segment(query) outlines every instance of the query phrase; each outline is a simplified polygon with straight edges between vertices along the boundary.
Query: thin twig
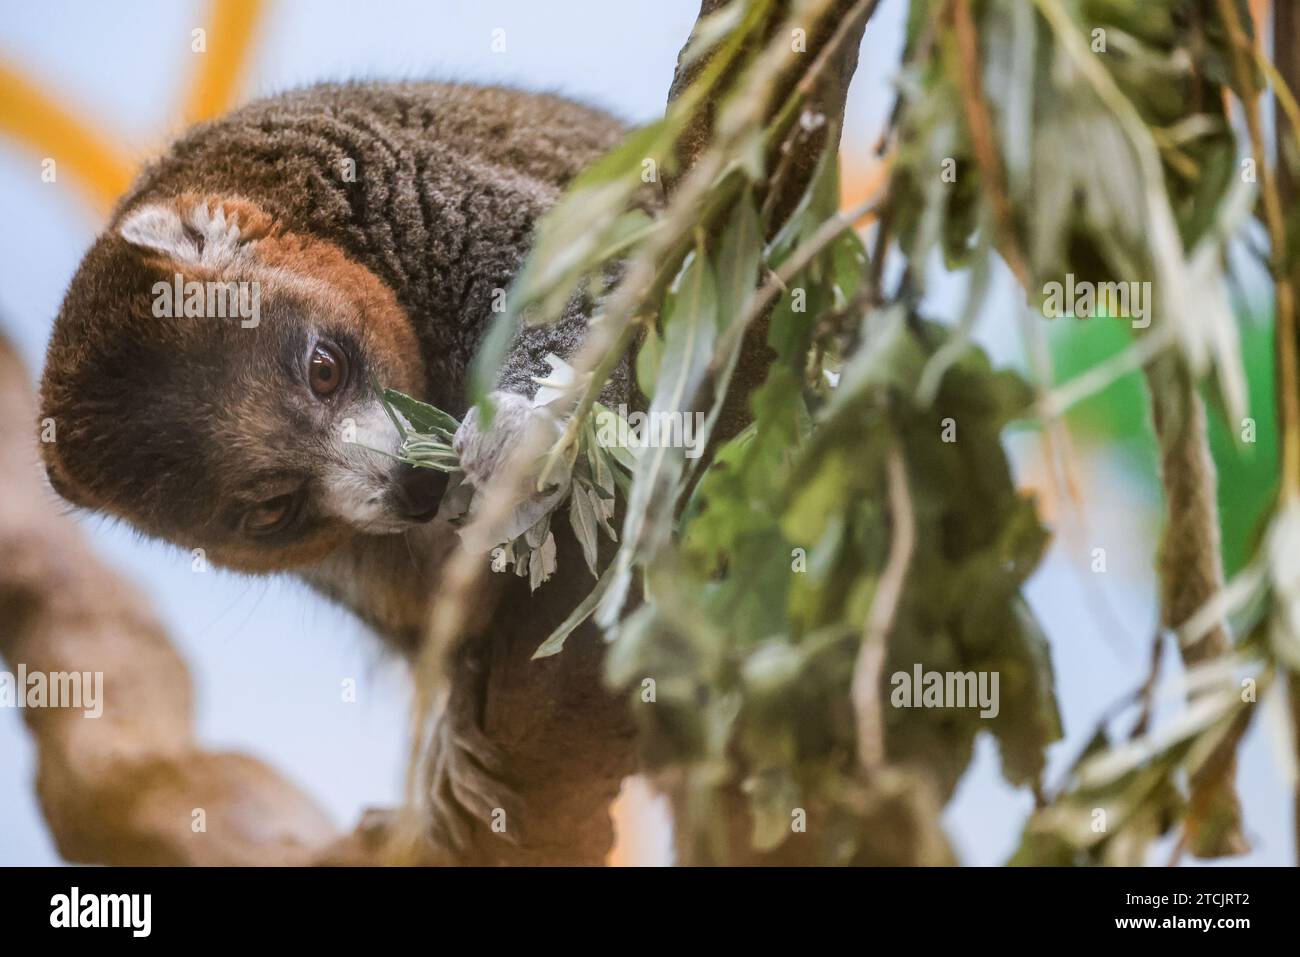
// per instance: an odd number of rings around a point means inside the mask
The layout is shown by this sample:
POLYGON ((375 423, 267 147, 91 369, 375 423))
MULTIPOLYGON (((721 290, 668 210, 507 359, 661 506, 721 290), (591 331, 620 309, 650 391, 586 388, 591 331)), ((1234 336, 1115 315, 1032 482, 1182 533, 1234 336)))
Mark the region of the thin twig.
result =
POLYGON ((1153 639, 1148 676, 1140 691, 1141 709, 1139 716, 1129 734, 1130 742, 1147 733, 1153 715, 1155 691, 1163 658, 1163 653, 1165 644, 1163 632, 1158 629, 1153 639))
POLYGON ((886 473, 892 529, 890 550, 867 615, 853 673, 851 693, 856 718, 859 767, 868 773, 882 766, 885 760, 883 714, 880 702, 880 676, 888 651, 888 638, 897 615, 916 542, 916 528, 905 463, 900 441, 894 435, 887 448, 886 473))
POLYGON ((1283 207, 1273 166, 1269 160, 1258 103, 1261 91, 1256 88, 1251 67, 1255 53, 1232 0, 1218 0, 1218 9, 1230 39, 1234 72, 1241 93, 1243 110, 1262 187, 1261 196, 1271 248, 1271 270, 1275 284, 1276 310, 1276 356, 1278 380, 1277 394, 1282 446, 1282 493, 1284 498, 1300 497, 1300 365, 1296 350, 1296 325, 1294 291, 1287 269, 1288 255, 1283 207))
POLYGON ((711 376, 737 340, 757 318, 766 312, 776 298, 788 287, 790 283, 839 237, 853 228, 855 223, 875 208, 878 201, 876 197, 869 197, 856 206, 825 221, 811 237, 800 245, 749 301, 745 311, 735 322, 731 323, 720 337, 710 371, 711 376))

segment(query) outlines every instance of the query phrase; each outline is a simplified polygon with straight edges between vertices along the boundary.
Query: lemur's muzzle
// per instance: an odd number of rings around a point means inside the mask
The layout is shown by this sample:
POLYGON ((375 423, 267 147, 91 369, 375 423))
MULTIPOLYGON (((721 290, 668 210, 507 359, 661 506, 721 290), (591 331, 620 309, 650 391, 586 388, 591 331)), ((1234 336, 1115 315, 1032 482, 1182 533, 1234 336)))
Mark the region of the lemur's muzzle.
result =
POLYGON ((435 469, 421 468, 402 463, 398 466, 393 493, 393 501, 400 515, 405 519, 416 522, 427 522, 435 516, 447 483, 447 474, 435 469))

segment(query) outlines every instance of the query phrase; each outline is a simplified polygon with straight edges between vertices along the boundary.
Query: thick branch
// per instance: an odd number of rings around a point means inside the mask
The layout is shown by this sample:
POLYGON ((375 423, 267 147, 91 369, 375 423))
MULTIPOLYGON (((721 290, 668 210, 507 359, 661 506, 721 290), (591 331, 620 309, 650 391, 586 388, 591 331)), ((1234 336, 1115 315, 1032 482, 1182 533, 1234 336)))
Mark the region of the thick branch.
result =
POLYGON ((82 708, 28 708, 22 712, 38 751, 36 789, 54 841, 64 859, 83 863, 153 865, 305 864, 337 835, 322 811, 302 792, 263 763, 246 755, 202 750, 193 736, 191 689, 186 667, 142 595, 100 562, 42 482, 32 429, 36 414, 30 382, 15 354, 0 340, 0 566, 0 657, 11 672, 103 672, 102 717, 89 717, 82 708))
MULTIPOLYGON (((832 14, 817 24, 802 25, 808 30, 806 50, 775 83, 767 111, 772 116, 801 83, 808 114, 822 117, 826 121, 808 129, 796 123, 790 136, 774 147, 766 166, 772 172, 763 201, 764 210, 772 212, 766 228, 769 236, 774 235, 798 205, 826 149, 838 149, 848 88, 856 67, 865 26, 878 3, 874 0, 837 0, 832 14)), ((750 422, 748 400, 762 383, 775 354, 767 346, 768 318, 765 314, 752 323, 746 334, 711 442, 715 446, 740 432, 750 422)), ((676 177, 664 183, 669 194, 710 145, 718 103, 707 100, 691 119, 678 140, 677 158, 679 167, 676 177)), ((752 57, 787 21, 793 3, 783 0, 776 5, 763 32, 738 56, 716 89, 729 90, 752 57)), ((686 66, 680 65, 689 44, 684 47, 669 95, 670 104, 680 97, 710 61, 707 55, 686 66)), ((700 21, 726 6, 728 0, 701 0, 700 21)))
MULTIPOLYGON (((1158 558, 1161 618, 1166 629, 1177 630, 1224 588, 1216 494, 1216 475, 1208 444, 1204 407, 1188 370, 1179 355, 1166 352, 1146 368, 1155 431, 1160 445, 1161 477, 1165 495, 1166 522, 1158 558)), ((1245 853, 1249 848, 1242 830, 1241 809, 1235 787, 1235 741, 1225 742, 1191 779, 1193 813, 1187 819, 1189 846, 1198 857, 1219 857, 1245 853)), ((1194 643, 1180 647, 1184 664, 1191 666, 1231 652, 1231 642, 1225 625, 1219 621, 1194 643)))

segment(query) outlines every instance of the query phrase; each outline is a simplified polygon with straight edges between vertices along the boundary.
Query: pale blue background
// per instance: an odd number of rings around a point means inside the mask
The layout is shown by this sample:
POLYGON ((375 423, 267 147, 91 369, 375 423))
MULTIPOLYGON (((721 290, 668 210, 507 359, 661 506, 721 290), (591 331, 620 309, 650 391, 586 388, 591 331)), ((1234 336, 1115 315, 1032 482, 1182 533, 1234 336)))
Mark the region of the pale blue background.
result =
MULTIPOLYGON (((340 824, 350 826, 365 806, 392 804, 399 795, 403 767, 407 687, 403 676, 383 661, 363 629, 294 584, 191 571, 187 555, 139 541, 125 529, 91 519, 85 524, 101 554, 146 588, 191 665, 198 690, 199 731, 208 746, 245 749, 270 760, 321 799, 340 824), (359 702, 343 704, 338 690, 345 677, 358 680, 359 702)), ((275 2, 252 61, 248 97, 320 79, 422 77, 504 81, 571 94, 639 122, 660 114, 678 50, 696 15, 696 0, 612 3, 607 0, 475 0, 471 2, 282 2, 275 2), (491 30, 506 29, 507 53, 490 52, 491 30)), ((1085 531, 1058 535, 1052 554, 1030 584, 1029 597, 1052 639, 1068 742, 1053 750, 1053 767, 1058 773, 1088 738, 1103 707, 1141 681, 1155 618, 1149 548, 1155 534, 1153 505, 1113 462, 1090 459, 1092 498, 1085 531), (1108 548, 1109 573, 1091 576, 1085 559, 1097 544, 1108 548)), ((105 127, 129 138, 142 158, 173 124, 192 64, 190 30, 205 23, 205 5, 191 2, 63 2, 9 5, 0 18, 0 55, 22 66, 46 87, 87 107, 105 127)), ((40 182, 39 157, 0 138, 0 320, 36 372, 60 296, 97 226, 67 177, 52 185, 40 182)), ((996 773, 996 748, 986 740, 944 821, 963 862, 997 864, 1011 852, 1032 799, 1005 786, 996 773)), ((32 797, 34 756, 17 712, 0 710, 0 864, 52 864, 58 861, 32 797)), ((1268 735, 1257 726, 1244 747, 1240 782, 1255 848, 1251 863, 1291 863, 1290 798, 1269 753, 1268 735)), ((889 78, 901 44, 902 3, 886 0, 869 31, 850 103, 846 150, 868 150, 890 105, 889 78)), ((1008 277, 1002 275, 982 321, 982 339, 1000 362, 1018 362, 1008 277)), ((951 318, 965 283, 951 277, 937 282, 929 303, 936 315, 951 318)), ((1018 462, 1030 463, 1035 447, 1031 439, 1013 440, 1018 462)))

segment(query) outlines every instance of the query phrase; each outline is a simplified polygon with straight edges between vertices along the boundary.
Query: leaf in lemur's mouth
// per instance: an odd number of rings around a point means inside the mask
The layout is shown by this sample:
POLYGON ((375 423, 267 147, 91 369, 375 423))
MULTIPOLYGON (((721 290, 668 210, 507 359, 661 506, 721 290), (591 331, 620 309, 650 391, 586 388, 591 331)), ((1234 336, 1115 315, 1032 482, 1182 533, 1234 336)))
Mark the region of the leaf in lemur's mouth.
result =
POLYGON ((403 439, 396 458, 413 466, 433 468, 446 472, 456 471, 460 464, 451 443, 460 423, 452 416, 433 406, 391 389, 380 392, 385 409, 403 439))
POLYGON ((404 417, 414 430, 425 435, 435 435, 449 443, 453 437, 460 424, 453 416, 429 404, 422 402, 395 390, 388 389, 383 391, 383 399, 387 406, 397 411, 404 417))
MULTIPOLYGON (((551 489, 547 494, 521 503, 514 511, 510 527, 502 530, 502 540, 492 552, 492 567, 499 572, 512 565, 517 575, 528 578, 533 591, 551 576, 557 567, 556 544, 550 525, 553 514, 567 502, 573 531, 593 576, 597 576, 598 536, 602 531, 613 540, 618 540, 610 521, 614 514, 616 490, 625 486, 635 448, 604 444, 590 419, 580 431, 574 461, 557 488, 551 489)), ((452 475, 439 515, 455 526, 464 524, 475 508, 476 490, 464 479, 452 441, 461 424, 453 415, 393 389, 378 389, 386 411, 402 439, 396 458, 412 466, 437 469, 452 475)), ((555 390, 547 380, 537 380, 540 388, 534 405, 543 405, 555 390)), ((618 415, 596 403, 594 411, 603 416, 618 415)), ((550 357, 555 372, 567 368, 561 360, 550 357)), ((633 435, 624 422, 617 436, 633 435)))

